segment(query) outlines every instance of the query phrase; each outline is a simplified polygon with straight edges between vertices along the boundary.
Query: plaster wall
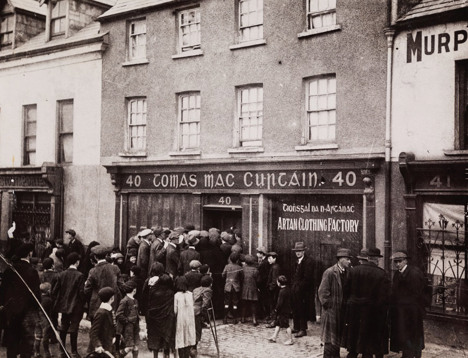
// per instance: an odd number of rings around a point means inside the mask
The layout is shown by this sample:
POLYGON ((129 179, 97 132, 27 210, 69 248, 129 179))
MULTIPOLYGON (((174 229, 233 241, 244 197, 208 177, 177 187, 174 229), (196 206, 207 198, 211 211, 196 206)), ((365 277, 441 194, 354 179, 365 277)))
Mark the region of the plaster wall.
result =
POLYGON ((455 42, 456 36, 460 42, 466 32, 466 22, 457 22, 418 29, 418 30, 400 32, 395 39, 394 58, 392 118, 393 161, 397 159, 400 152, 413 152, 418 159, 435 159, 444 157, 444 150, 454 150, 455 136, 455 100, 456 94, 455 65, 456 61, 468 58, 468 43, 466 39, 456 46, 455 42), (408 58, 407 48, 408 44, 408 34, 410 34, 413 42, 417 40, 417 33, 421 31, 421 58, 419 62, 416 54, 408 58), (426 40, 429 46, 424 46, 426 40), (448 39, 447 46, 443 45, 448 39), (434 48, 431 47, 434 40, 434 48))

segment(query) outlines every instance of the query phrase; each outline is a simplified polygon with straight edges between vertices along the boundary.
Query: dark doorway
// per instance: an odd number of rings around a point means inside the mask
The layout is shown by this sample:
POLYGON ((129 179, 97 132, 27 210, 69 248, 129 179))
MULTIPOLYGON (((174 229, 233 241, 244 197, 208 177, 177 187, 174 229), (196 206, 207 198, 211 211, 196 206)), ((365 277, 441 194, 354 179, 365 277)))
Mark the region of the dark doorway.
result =
POLYGON ((225 230, 230 228, 242 230, 242 210, 238 209, 232 210, 233 209, 215 208, 204 208, 203 213, 203 229, 207 230, 210 228, 215 227, 221 230, 225 230))

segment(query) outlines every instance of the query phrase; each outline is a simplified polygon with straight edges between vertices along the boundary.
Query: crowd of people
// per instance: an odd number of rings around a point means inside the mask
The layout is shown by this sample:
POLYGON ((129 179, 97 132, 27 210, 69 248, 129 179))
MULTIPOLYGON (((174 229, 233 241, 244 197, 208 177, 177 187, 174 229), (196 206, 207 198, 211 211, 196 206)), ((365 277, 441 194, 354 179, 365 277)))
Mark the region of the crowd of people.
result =
MULTIPOLYGON (((145 317, 147 330, 146 344, 156 358, 160 353, 167 358, 171 350, 180 357, 196 357, 203 327, 209 326, 213 317, 222 318, 224 323, 259 325, 260 320, 274 331, 268 342, 276 343, 281 329, 285 329, 288 338, 283 344, 290 345, 307 334, 307 324, 320 316, 325 357, 339 357, 340 346, 348 349, 348 357, 381 357, 388 352, 388 339, 392 351, 402 351, 404 358, 419 358, 424 347, 424 338, 422 329, 424 276, 417 268, 409 266, 406 252, 397 252, 392 256, 397 268, 392 285, 387 273, 379 267, 380 250, 373 248, 363 249, 358 257, 360 265, 350 268, 351 252, 347 249, 337 249, 337 263, 318 276, 312 259, 306 255, 306 247, 303 242, 296 242, 292 250, 297 258, 289 271, 281 267, 277 254, 261 246, 256 248, 256 256, 246 253, 241 233, 235 230, 197 230, 191 225, 170 229, 157 226, 143 230, 129 239, 124 252, 93 241, 85 248, 74 230, 67 230, 65 239, 50 241, 39 258, 33 244, 11 237, 5 261, 13 263, 3 272, 0 288, 0 336, 4 330, 2 342, 7 348, 7 358, 51 357, 49 344, 58 342, 64 346, 69 335, 72 358, 79 358, 78 339, 80 321, 85 317, 90 321, 88 357, 98 357, 108 351, 118 357, 138 357, 140 342, 140 317, 145 317)), ((69 357, 68 353, 62 350, 62 357, 69 357)))

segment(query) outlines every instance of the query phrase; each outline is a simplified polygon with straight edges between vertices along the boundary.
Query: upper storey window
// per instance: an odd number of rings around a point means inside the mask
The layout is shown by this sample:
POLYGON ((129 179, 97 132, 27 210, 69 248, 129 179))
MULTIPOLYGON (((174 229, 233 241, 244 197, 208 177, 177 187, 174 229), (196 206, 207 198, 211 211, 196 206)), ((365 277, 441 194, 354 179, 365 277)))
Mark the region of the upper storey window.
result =
POLYGON ((14 24, 14 15, 10 15, 2 16, 0 20, 0 50, 7 49, 11 49, 12 47, 13 42, 14 24))
POLYGON ((306 134, 306 138, 308 142, 317 143, 326 143, 335 142, 336 138, 336 77, 334 75, 310 79, 306 83, 306 107, 307 111, 306 134))
POLYGON ((68 4, 66 0, 58 0, 55 4, 52 10, 51 17, 50 32, 51 30, 51 37, 55 37, 65 35, 66 31, 66 24, 67 6, 68 4))
POLYGON ((253 41, 256 40, 263 39, 263 0, 239 0, 239 42, 253 41))
POLYGON ((138 20, 134 20, 129 23, 129 47, 128 52, 130 61, 135 60, 142 59, 146 58, 146 19, 140 19, 138 20))
POLYGON ((330 27, 336 25, 336 0, 307 0, 307 30, 312 30, 322 28, 330 27))
POLYGON ((178 117, 179 125, 179 150, 196 149, 200 147, 200 123, 201 101, 201 97, 200 92, 192 92, 190 93, 184 93, 179 95, 179 119, 178 117))
POLYGON ((201 27, 200 20, 201 16, 199 8, 191 8, 193 9, 184 10, 179 12, 179 51, 180 53, 192 51, 201 49, 201 27))
POLYGON ((258 147, 262 145, 263 129, 263 85, 255 85, 246 87, 239 88, 237 93, 238 99, 238 113, 239 143, 241 147, 249 147, 254 146, 258 147))

